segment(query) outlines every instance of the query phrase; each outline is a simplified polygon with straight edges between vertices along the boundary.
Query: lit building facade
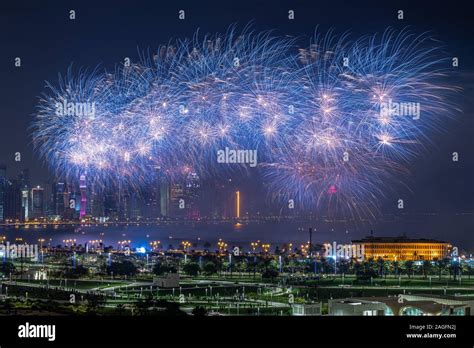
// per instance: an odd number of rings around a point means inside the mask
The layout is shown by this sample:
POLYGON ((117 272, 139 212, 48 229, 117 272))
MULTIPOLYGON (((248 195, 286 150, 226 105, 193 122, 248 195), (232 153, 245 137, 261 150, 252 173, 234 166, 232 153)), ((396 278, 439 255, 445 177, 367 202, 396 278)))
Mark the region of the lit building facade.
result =
POLYGON ((446 242, 428 239, 411 239, 404 237, 373 237, 371 236, 364 239, 352 241, 352 244, 360 245, 363 246, 364 254, 364 259, 377 259, 381 258, 388 261, 415 261, 426 260, 430 261, 436 259, 443 259, 449 256, 452 248, 452 245, 446 242))
POLYGON ((44 190, 42 187, 38 186, 31 190, 32 213, 32 214, 34 218, 44 217, 44 190))
POLYGON ((80 179, 80 198, 80 218, 84 218, 86 215, 87 197, 87 193, 86 176, 81 174, 80 179))

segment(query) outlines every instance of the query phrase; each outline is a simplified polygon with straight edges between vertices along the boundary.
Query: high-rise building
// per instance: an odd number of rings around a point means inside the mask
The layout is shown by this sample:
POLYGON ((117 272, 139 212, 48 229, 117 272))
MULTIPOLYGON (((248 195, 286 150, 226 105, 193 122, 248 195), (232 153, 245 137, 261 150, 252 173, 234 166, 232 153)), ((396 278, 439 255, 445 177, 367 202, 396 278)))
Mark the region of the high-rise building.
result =
POLYGON ((119 215, 119 209, 121 200, 120 195, 120 193, 112 190, 110 190, 105 194, 104 205, 104 215, 110 219, 118 219, 119 215))
POLYGON ((0 222, 3 222, 5 219, 5 213, 6 187, 7 182, 6 175, 6 166, 2 164, 0 166, 0 222))
POLYGON ((44 190, 42 187, 38 186, 31 189, 31 213, 33 218, 39 218, 44 216, 44 190))
POLYGON ((5 219, 16 221, 21 219, 21 192, 20 185, 18 180, 7 180, 6 184, 5 195, 5 219))
POLYGON ((169 209, 170 207, 170 187, 168 183, 164 182, 160 183, 160 210, 161 216, 166 217, 168 217, 170 213, 169 209))
POLYGON ((80 218, 81 218, 85 217, 86 213, 87 199, 87 193, 86 176, 81 174, 80 179, 80 215, 79 213, 80 218))
POLYGON ((170 216, 175 217, 184 217, 186 212, 185 209, 187 203, 185 199, 185 191, 182 184, 175 183, 171 185, 170 192, 170 216))
POLYGON ((238 218, 240 218, 240 203, 241 205, 240 196, 240 191, 236 191, 235 193, 236 197, 236 203, 235 201, 236 207, 236 213, 235 217, 238 218))
POLYGON ((19 178, 21 193, 21 220, 24 221, 28 221, 30 217, 30 211, 31 207, 30 200, 30 191, 29 170, 27 169, 23 169, 20 173, 19 178))
POLYGON ((29 190, 26 188, 22 188, 21 191, 21 220, 24 221, 28 221, 30 217, 30 207, 29 190))
POLYGON ((57 182, 54 186, 54 214, 62 217, 64 214, 65 208, 67 205, 67 197, 66 186, 64 182, 57 182))
POLYGON ((141 192, 142 207, 142 213, 145 218, 154 219, 160 216, 160 187, 155 184, 148 187, 141 192))
POLYGON ((104 202, 103 193, 99 193, 95 191, 95 187, 93 186, 92 185, 91 190, 90 198, 88 206, 90 209, 90 215, 97 218, 106 216, 105 215, 104 210, 104 202))
POLYGON ((135 192, 131 194, 130 199, 130 218, 135 219, 136 219, 142 216, 142 214, 140 204, 140 196, 136 193, 135 192))
POLYGON ((186 204, 186 214, 187 218, 195 219, 200 217, 200 211, 198 203, 199 203, 200 191, 200 183, 199 176, 195 173, 191 171, 186 178, 185 190, 184 197, 186 204))
POLYGON ((20 173, 19 178, 20 184, 22 188, 29 188, 30 186, 30 182, 29 169, 24 168, 20 173))
POLYGON ((43 211, 44 216, 49 216, 54 214, 55 212, 54 197, 54 188, 52 183, 48 181, 41 186, 44 190, 43 197, 44 200, 43 205, 44 213, 43 211))

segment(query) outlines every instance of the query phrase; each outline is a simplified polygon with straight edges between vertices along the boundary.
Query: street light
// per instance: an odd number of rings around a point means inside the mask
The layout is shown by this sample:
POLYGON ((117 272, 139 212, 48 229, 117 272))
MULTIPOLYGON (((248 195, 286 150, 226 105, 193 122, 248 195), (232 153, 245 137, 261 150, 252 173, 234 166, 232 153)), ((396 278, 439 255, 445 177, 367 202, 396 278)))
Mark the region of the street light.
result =
POLYGON ((218 248, 220 253, 223 253, 227 248, 228 244, 226 243, 221 239, 220 238, 217 244, 218 248))
POLYGON ((153 241, 149 243, 153 251, 156 251, 159 247, 161 243, 159 240, 155 240, 157 241, 153 241))
POLYGON ((251 242, 250 244, 252 248, 253 253, 255 253, 256 249, 258 248, 259 242, 259 241, 255 242, 251 242))
POLYGON ((192 244, 188 241, 182 241, 182 243, 181 243, 185 252, 188 252, 188 249, 191 245, 192 244))

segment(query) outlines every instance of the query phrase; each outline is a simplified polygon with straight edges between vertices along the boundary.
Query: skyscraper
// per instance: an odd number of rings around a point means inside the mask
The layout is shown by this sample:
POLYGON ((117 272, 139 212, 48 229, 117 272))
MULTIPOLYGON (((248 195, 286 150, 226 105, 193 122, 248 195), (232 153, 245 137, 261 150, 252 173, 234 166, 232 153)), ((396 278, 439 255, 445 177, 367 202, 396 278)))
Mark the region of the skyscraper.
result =
POLYGON ((86 176, 81 174, 80 179, 80 197, 81 195, 80 202, 80 215, 79 213, 80 218, 81 218, 85 217, 86 213, 87 199, 87 193, 86 176))
POLYGON ((239 218, 240 218, 240 191, 236 191, 236 217, 239 218))
POLYGON ((54 207, 55 205, 54 214, 62 217, 64 215, 65 207, 67 206, 66 187, 65 183, 63 182, 57 182, 54 186, 54 207))
POLYGON ((44 190, 42 187, 38 186, 31 190, 32 213, 33 218, 37 218, 44 217, 44 190))
POLYGON ((164 182, 163 181, 160 185, 160 211, 162 216, 164 217, 168 217, 170 213, 169 211, 170 199, 170 187, 168 183, 164 182))
POLYGON ((198 204, 199 199, 200 195, 200 182, 198 174, 191 171, 186 178, 185 193, 186 208, 187 214, 187 218, 195 219, 200 217, 200 210, 198 204))
POLYGON ((18 180, 7 180, 6 184, 5 195, 5 219, 16 221, 21 219, 21 194, 20 185, 18 180))
POLYGON ((182 184, 175 183, 171 185, 170 192, 170 216, 175 217, 183 217, 185 214, 185 208, 187 203, 185 200, 185 192, 182 184))
POLYGON ((24 221, 28 221, 30 216, 30 209, 31 209, 29 190, 30 185, 29 180, 29 170, 27 169, 23 169, 25 170, 22 170, 19 177, 21 193, 21 220, 24 221))

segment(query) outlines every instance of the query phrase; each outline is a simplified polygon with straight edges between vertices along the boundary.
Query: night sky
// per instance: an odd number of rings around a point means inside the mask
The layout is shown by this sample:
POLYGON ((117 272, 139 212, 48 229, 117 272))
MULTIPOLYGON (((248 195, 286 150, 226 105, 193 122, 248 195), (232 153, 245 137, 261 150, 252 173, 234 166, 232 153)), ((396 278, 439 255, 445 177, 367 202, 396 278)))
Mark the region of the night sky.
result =
MULTIPOLYGON (((333 28, 336 33, 350 32, 355 38, 367 34, 382 33, 388 26, 400 29, 408 26, 416 33, 428 32, 442 42, 447 55, 459 57, 459 75, 455 81, 464 89, 459 99, 463 113, 446 122, 444 131, 434 135, 432 147, 429 156, 418 158, 411 168, 412 175, 408 183, 411 191, 404 192, 407 214, 436 213, 439 217, 436 222, 428 221, 416 230, 406 227, 411 235, 450 239, 472 246, 474 227, 474 145, 474 103, 473 94, 474 62, 474 37, 472 33, 473 13, 456 1, 444 2, 443 6, 435 1, 372 1, 206 1, 170 1, 166 4, 160 1, 94 1, 26 1, 2 2, 0 6, 0 74, 1 78, 0 109, 0 163, 6 163, 8 177, 15 177, 22 168, 30 168, 32 184, 40 184, 50 177, 46 165, 35 158, 28 130, 39 95, 44 91, 45 80, 55 83, 59 73, 64 73, 71 64, 76 68, 104 68, 110 71, 126 57, 137 60, 140 51, 152 51, 170 39, 191 37, 198 28, 203 33, 224 32, 232 23, 241 28, 252 21, 254 30, 274 30, 277 35, 302 36, 305 44, 317 26, 323 32, 333 28), (22 68, 14 68, 14 57, 22 57, 22 68), (460 162, 451 162, 451 154, 455 151, 460 154, 460 162), (180 21, 177 16, 180 9, 186 10, 186 20, 180 21), (21 152, 23 160, 19 163, 14 161, 14 152, 21 152), (287 15, 290 9, 295 11, 295 21, 289 21, 287 15), (404 11, 405 17, 403 21, 396 19, 399 8, 404 11), (76 20, 69 20, 70 9, 76 10, 76 20)), ((394 203, 387 204, 385 212, 393 211, 394 203)), ((402 232, 397 230, 384 232, 390 234, 402 232)))

